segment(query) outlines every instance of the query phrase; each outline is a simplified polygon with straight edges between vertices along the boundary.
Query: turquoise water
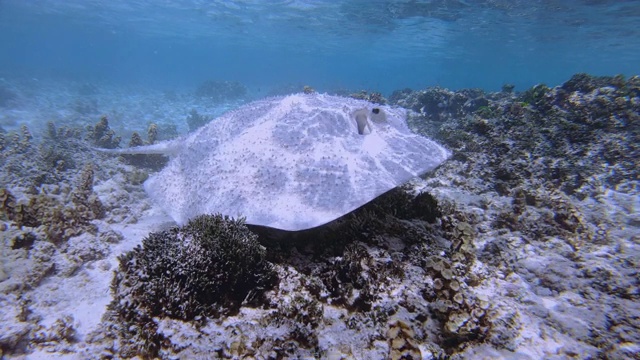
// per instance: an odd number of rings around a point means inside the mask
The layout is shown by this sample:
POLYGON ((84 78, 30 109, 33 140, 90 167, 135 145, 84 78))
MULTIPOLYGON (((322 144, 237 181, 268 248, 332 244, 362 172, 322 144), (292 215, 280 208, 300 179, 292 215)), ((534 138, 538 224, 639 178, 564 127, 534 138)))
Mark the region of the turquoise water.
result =
POLYGON ((33 78, 56 77, 83 81, 108 82, 168 87, 192 87, 206 79, 237 80, 254 89, 290 84, 314 86, 317 90, 356 89, 363 88, 387 93, 400 88, 421 88, 438 85, 455 89, 473 87, 495 90, 505 83, 514 83, 518 91, 537 83, 559 84, 578 71, 601 75, 640 73, 640 1, 568 0, 525 1, 520 0, 346 1, 292 0, 288 1, 119 0, 0 0, 0 76, 33 78))

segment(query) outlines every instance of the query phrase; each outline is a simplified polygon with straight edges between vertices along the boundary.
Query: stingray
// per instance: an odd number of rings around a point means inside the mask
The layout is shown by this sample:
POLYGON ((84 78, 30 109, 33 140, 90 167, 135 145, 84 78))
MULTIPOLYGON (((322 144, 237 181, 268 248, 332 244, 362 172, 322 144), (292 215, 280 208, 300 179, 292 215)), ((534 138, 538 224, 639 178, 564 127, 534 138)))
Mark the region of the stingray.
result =
POLYGON ((407 125, 405 109, 373 104, 362 100, 314 93, 268 98, 252 102, 225 114, 182 138, 146 146, 106 151, 123 154, 164 154, 170 157, 168 164, 143 184, 150 198, 180 225, 199 215, 217 213, 237 217, 244 217, 247 224, 292 231, 314 228, 338 218, 358 208, 384 193, 435 168, 451 155, 447 150, 429 138, 411 132, 407 125))

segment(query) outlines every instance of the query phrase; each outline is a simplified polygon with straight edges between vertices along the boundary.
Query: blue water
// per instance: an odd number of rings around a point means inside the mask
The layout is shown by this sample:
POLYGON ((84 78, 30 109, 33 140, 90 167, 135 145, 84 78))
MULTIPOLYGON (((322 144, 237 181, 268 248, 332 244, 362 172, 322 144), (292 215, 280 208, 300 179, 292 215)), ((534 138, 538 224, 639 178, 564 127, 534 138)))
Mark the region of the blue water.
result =
POLYGON ((310 0, 271 1, 139 0, 0 0, 0 77, 55 78, 168 87, 192 87, 206 79, 236 80, 254 88, 293 84, 309 84, 318 90, 353 89, 363 88, 387 93, 400 88, 420 88, 437 85, 455 89, 473 87, 495 90, 505 83, 512 83, 520 90, 538 83, 559 84, 578 72, 603 75, 640 73, 640 1, 574 0, 434 0, 430 1, 310 0))

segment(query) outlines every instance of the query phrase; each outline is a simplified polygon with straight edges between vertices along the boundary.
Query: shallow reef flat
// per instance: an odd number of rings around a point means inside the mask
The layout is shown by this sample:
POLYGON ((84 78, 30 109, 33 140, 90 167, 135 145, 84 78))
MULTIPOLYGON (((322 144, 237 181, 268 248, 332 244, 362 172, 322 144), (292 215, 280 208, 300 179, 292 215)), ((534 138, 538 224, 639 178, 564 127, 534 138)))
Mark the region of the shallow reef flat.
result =
POLYGON ((148 199, 141 184, 167 161, 160 155, 113 156, 95 151, 95 147, 139 146, 172 137, 234 104, 209 108, 204 98, 123 89, 47 83, 35 89, 22 83, 6 85, 12 96, 0 106, 0 259, 0 357, 8 359, 66 358, 78 359, 160 358, 165 359, 229 358, 246 359, 321 358, 332 359, 637 359, 640 347, 640 79, 577 74, 558 87, 539 85, 518 93, 506 85, 501 92, 487 93, 477 89, 453 91, 441 88, 395 91, 387 100, 375 93, 358 93, 353 96, 410 109, 409 127, 446 146, 454 155, 435 170, 385 194, 328 226, 299 234, 295 239, 275 236, 237 220, 216 214, 205 215, 179 228, 148 199))

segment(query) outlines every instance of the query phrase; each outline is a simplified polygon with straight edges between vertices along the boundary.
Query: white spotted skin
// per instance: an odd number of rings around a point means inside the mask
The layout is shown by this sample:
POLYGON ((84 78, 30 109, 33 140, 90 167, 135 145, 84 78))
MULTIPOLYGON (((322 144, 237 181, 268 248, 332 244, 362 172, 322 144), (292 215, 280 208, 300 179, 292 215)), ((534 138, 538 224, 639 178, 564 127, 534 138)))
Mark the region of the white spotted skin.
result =
POLYGON ((246 223, 292 231, 302 230, 322 225, 350 212, 372 200, 383 193, 435 168, 451 155, 448 151, 430 139, 411 132, 406 123, 405 109, 376 105, 365 101, 323 94, 295 94, 287 96, 259 100, 227 113, 182 139, 134 149, 123 149, 116 152, 157 153, 168 153, 172 156, 166 167, 145 182, 144 187, 151 198, 180 225, 201 214, 220 213, 236 217, 246 217, 246 223), (374 121, 369 121, 370 132, 359 135, 354 113, 364 108, 370 111, 377 107, 385 116, 374 116, 374 121))

